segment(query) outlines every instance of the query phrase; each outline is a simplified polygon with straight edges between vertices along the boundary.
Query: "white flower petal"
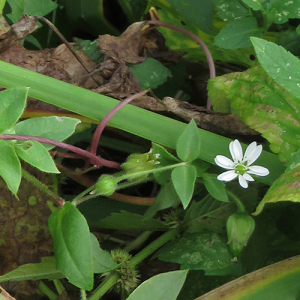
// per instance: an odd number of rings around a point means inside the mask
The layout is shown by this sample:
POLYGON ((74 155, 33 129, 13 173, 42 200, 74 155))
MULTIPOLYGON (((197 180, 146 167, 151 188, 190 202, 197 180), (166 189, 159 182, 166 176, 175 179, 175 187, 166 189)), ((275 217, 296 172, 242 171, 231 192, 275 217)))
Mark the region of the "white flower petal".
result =
POLYGON ((250 165, 257 160, 257 158, 261 155, 262 149, 262 145, 257 145, 255 149, 251 151, 252 152, 248 154, 247 159, 245 158, 247 157, 244 157, 244 161, 247 160, 248 162, 248 166, 250 165))
POLYGON ((234 165, 233 161, 226 157, 221 155, 217 155, 215 158, 215 163, 219 166, 226 169, 234 169, 235 165, 234 165))
POLYGON ((252 157, 252 153, 255 152, 257 145, 257 143, 256 142, 252 142, 247 148, 245 152, 243 161, 249 160, 248 159, 249 155, 250 156, 252 157))
POLYGON ((234 172, 236 171, 230 170, 232 171, 227 171, 223 173, 220 174, 217 178, 218 180, 227 182, 232 180, 236 178, 238 175, 234 172))
POLYGON ((245 173, 241 176, 243 176, 245 180, 250 181, 254 181, 254 180, 251 175, 247 174, 249 173, 245 173))
POLYGON ((251 174, 253 174, 259 176, 267 176, 269 174, 269 170, 267 168, 260 166, 256 166, 256 165, 254 166, 250 166, 249 169, 248 173, 251 174))
POLYGON ((242 186, 240 187, 247 188, 248 187, 248 183, 245 178, 241 175, 238 176, 239 184, 242 186))
POLYGON ((231 155, 233 159, 233 161, 242 161, 243 157, 243 151, 240 143, 237 139, 230 143, 229 148, 231 155))

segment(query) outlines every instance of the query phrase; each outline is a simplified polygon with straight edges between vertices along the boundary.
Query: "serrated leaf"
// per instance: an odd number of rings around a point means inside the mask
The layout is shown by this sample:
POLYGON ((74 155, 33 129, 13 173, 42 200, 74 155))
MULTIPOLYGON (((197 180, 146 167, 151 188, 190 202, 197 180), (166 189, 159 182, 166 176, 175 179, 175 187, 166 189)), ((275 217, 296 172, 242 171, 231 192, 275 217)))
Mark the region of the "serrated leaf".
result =
POLYGON ((128 211, 121 210, 120 213, 113 213, 108 217, 104 219, 99 221, 97 225, 103 228, 117 229, 124 230, 128 230, 132 229, 137 230, 158 231, 162 231, 167 230, 167 226, 160 221, 154 219, 144 220, 142 215, 126 212, 128 211))
POLYGON ((0 93, 0 135, 6 130, 10 129, 18 120, 21 116, 25 108, 28 91, 29 88, 25 87, 18 87, 14 88, 8 89, 0 93))
MULTIPOLYGON (((63 141, 74 133, 76 127, 80 122, 80 120, 74 118, 64 117, 51 116, 49 117, 31 118, 18 123, 13 127, 17 135, 27 135, 51 139, 58 141, 63 141)), ((51 149, 55 146, 43 144, 47 150, 51 149)))
POLYGON ((214 0, 214 4, 217 10, 218 15, 221 19, 229 21, 249 15, 249 12, 246 7, 245 7, 240 4, 239 0, 230 0, 232 1, 224 0, 214 0))
POLYGON ((289 1, 277 0, 271 0, 267 5, 267 11, 266 11, 268 19, 273 21, 274 23, 278 24, 282 24, 288 21, 288 19, 296 18, 300 18, 300 10, 299 12, 300 1, 298 0, 289 1))
MULTIPOLYGON (((153 154, 155 154, 159 155, 158 160, 159 164, 158 167, 161 167, 170 165, 175 164, 179 162, 180 161, 171 154, 163 147, 162 146, 155 143, 152 143, 153 154)), ((172 170, 165 170, 167 171, 157 172, 159 173, 154 173, 154 176, 156 180, 160 185, 164 185, 166 184, 168 180, 170 180, 172 170)))
POLYGON ((144 216, 144 219, 148 219, 153 217, 156 213, 157 211, 165 209, 171 207, 176 204, 180 203, 179 197, 178 196, 171 181, 170 181, 164 185, 159 192, 154 202, 149 208, 146 212, 144 216))
MULTIPOLYGON (((295 96, 295 97, 300 98, 300 60, 282 47, 275 44, 262 39, 255 38, 251 38, 251 41, 254 47, 257 54, 257 58, 266 72, 280 85, 295 96)), ((300 109, 299 100, 295 105, 297 108, 298 113, 300 109)))
POLYGON ((197 202, 193 201, 187 211, 185 215, 183 223, 186 229, 186 232, 193 233, 197 232, 201 232, 205 229, 220 233, 223 232, 226 221, 229 216, 236 211, 236 206, 234 202, 227 202, 227 203, 216 200, 209 194, 197 202))
POLYGON ((181 166, 174 169, 171 174, 171 177, 175 190, 179 197, 181 202, 182 202, 184 209, 187 207, 191 200, 194 190, 195 183, 197 172, 195 167, 191 165, 187 165, 181 166))
POLYGON ((236 262, 232 262, 232 256, 227 246, 227 242, 221 239, 219 235, 215 233, 195 233, 193 234, 188 234, 182 237, 177 238, 163 246, 156 255, 160 260, 168 262, 178 263, 181 265, 181 269, 198 270, 204 270, 206 275, 225 275, 235 273, 236 262))
POLYGON ((99 273, 108 272, 117 268, 118 264, 114 261, 110 253, 104 250, 102 250, 97 239, 94 234, 90 233, 91 242, 92 246, 93 269, 94 274, 95 273, 99 273))
POLYGON ((21 180, 21 166, 18 158, 13 149, 7 141, 0 140, 0 176, 3 178, 7 185, 9 189, 13 194, 17 194, 21 180))
POLYGON ((246 18, 236 19, 227 24, 226 27, 221 30, 219 34, 215 37, 214 44, 219 47, 225 49, 236 49, 243 48, 251 46, 250 37, 254 36, 257 37, 262 37, 262 29, 257 26, 257 20, 253 17, 248 17, 246 18))
POLYGON ((226 191, 224 182, 219 181, 216 177, 215 175, 207 174, 203 174, 202 176, 204 184, 208 192, 216 199, 220 201, 227 202, 228 202, 228 197, 226 191))
POLYGON ((44 146, 42 144, 35 141, 27 141, 20 143, 16 144, 15 149, 17 155, 23 160, 40 170, 47 173, 60 173, 56 167, 56 166, 51 156, 44 146))
POLYGON ((181 160, 191 162, 196 159, 199 155, 200 151, 200 137, 199 133, 198 128, 194 120, 195 119, 192 119, 178 139, 177 141, 176 148, 176 152, 178 156, 181 160))
POLYGON ((187 275, 187 271, 174 271, 160 274, 152 277, 138 286, 126 300, 172 300, 176 299, 183 285, 187 275))
POLYGON ((93 287, 93 274, 92 253, 92 249, 89 229, 86 220, 74 205, 67 201, 63 207, 63 208, 51 214, 48 221, 50 232, 53 239, 55 256, 58 270, 59 269, 71 283, 78 287, 90 291, 93 287))
POLYGON ((4 275, 0 276, 0 282, 13 281, 35 280, 46 279, 51 280, 64 278, 65 276, 56 268, 56 264, 55 257, 41 257, 41 263, 35 263, 25 264, 20 266, 16 269, 4 275))
MULTIPOLYGON (((296 151, 300 148, 300 140, 295 138, 300 132, 299 110, 300 112, 299 100, 290 93, 277 85, 271 77, 264 73, 262 69, 257 67, 240 73, 234 73, 221 76, 209 81, 208 90, 209 88, 209 96, 215 110, 218 111, 221 106, 218 104, 224 101, 230 101, 231 112, 237 114, 241 120, 251 128, 261 133, 263 137, 269 141, 271 150, 275 153, 279 153, 279 158, 283 161, 287 160, 296 151)), ((263 165, 263 159, 260 157, 257 162, 258 165, 263 165)))
POLYGON ((129 66, 129 68, 137 79, 142 89, 146 89, 149 88, 154 89, 158 86, 166 82, 168 77, 172 75, 170 70, 158 61, 152 58, 149 57, 145 59, 143 63, 132 65, 129 66))
POLYGON ((282 174, 272 185, 266 194, 263 199, 259 204, 254 214, 252 215, 258 215, 263 209, 265 204, 269 203, 286 202, 284 201, 300 202, 300 167, 299 165, 294 168, 282 174))

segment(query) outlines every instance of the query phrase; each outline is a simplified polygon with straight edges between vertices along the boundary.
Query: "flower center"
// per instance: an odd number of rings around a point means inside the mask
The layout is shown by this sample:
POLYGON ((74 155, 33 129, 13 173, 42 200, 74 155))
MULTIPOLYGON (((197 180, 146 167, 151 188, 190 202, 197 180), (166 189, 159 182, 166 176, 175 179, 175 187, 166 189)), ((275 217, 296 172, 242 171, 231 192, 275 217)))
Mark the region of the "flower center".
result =
POLYGON ((241 175, 245 174, 248 170, 248 167, 240 163, 236 165, 235 168, 235 172, 240 175, 241 175))

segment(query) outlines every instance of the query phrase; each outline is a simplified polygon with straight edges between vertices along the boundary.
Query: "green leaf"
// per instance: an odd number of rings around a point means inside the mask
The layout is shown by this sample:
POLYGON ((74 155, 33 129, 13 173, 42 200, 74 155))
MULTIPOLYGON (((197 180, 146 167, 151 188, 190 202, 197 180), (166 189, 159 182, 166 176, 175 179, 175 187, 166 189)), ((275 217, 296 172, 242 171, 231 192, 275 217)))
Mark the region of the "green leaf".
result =
POLYGON ((256 10, 260 10, 263 6, 261 2, 262 1, 256 0, 242 0, 244 3, 252 9, 258 11, 256 10))
POLYGON ((114 261, 110 253, 101 249, 98 241, 94 234, 90 233, 91 242, 92 246, 93 269, 94 274, 95 273, 99 273, 108 272, 117 268, 118 264, 114 261))
POLYGON ((15 145, 15 150, 17 155, 23 160, 40 170, 47 173, 60 173, 56 167, 56 166, 50 154, 49 153, 42 144, 35 141, 24 141, 26 142, 19 143, 15 145))
POLYGON ((168 2, 177 12, 191 23, 204 32, 208 34, 211 32, 212 28, 213 3, 213 1, 201 0, 193 1, 195 0, 186 0, 183 2, 180 0, 168 0, 168 2))
POLYGON ((175 168, 172 172, 171 175, 172 180, 175 190, 179 197, 182 203, 184 208, 186 208, 190 202, 191 199, 193 194, 195 183, 197 172, 195 167, 191 165, 186 165, 175 168))
POLYGON ((268 19, 273 21, 273 22, 277 24, 281 24, 286 23, 289 19, 296 18, 300 18, 300 10, 299 12, 300 1, 298 0, 289 1, 285 0, 286 1, 280 0, 270 0, 267 4, 267 15, 268 19))
POLYGON ((205 186, 208 192, 216 199, 220 201, 227 202, 228 202, 228 197, 226 191, 224 182, 219 181, 216 177, 215 175, 209 174, 203 174, 202 176, 204 183, 205 186))
POLYGON ((13 149, 7 141, 0 140, 0 176, 3 178, 7 185, 9 189, 13 194, 17 194, 21 180, 21 166, 18 158, 13 149))
POLYGON ((195 119, 192 119, 186 128, 178 139, 176 146, 176 151, 178 156, 181 160, 190 162, 194 160, 199 156, 200 150, 200 137, 199 133, 198 128, 194 120, 195 119))
POLYGON ((187 275, 187 271, 174 271, 160 274, 152 277, 138 286, 126 300, 172 300, 176 299, 185 281, 187 275))
POLYGON ((118 0, 118 1, 122 8, 126 16, 130 23, 133 23, 141 20, 143 14, 147 5, 147 0, 118 0))
MULTIPOLYGON (((76 125, 80 123, 80 120, 74 118, 64 117, 50 116, 52 117, 47 117, 33 118, 25 120, 16 124, 13 128, 17 135, 27 135, 44 138, 51 139, 58 141, 63 141, 74 133, 76 125)), ((55 146, 43 144, 47 150, 51 149, 55 146)))
POLYGON ((300 166, 298 165, 290 170, 284 173, 275 181, 266 194, 263 199, 258 206, 254 214, 252 215, 258 215, 262 211, 265 204, 270 203, 283 202, 285 201, 300 202, 300 188, 299 184, 300 180, 300 166))
POLYGON ((18 21, 23 14, 25 14, 33 16, 44 16, 46 15, 55 9, 58 5, 54 2, 50 0, 40 0, 36 2, 31 0, 7 0, 11 8, 11 13, 7 15, 11 20, 14 23, 18 21))
MULTIPOLYGON (((251 41, 254 47, 257 54, 258 59, 262 66, 269 75, 280 85, 295 96, 295 97, 300 98, 300 82, 299 73, 300 63, 299 59, 286 50, 282 47, 275 44, 271 42, 266 41, 262 39, 255 38, 251 38, 251 41)), ((295 103, 297 108, 297 114, 300 109, 300 105, 298 100, 298 103, 295 103)))
POLYGON ((300 55, 300 37, 295 30, 285 30, 287 31, 280 32, 277 37, 276 41, 276 45, 277 44, 283 47, 288 51, 290 51, 293 55, 298 56, 300 55))
POLYGON ((41 263, 35 263, 25 264, 20 266, 16 269, 4 275, 0 276, 0 282, 11 281, 37 280, 44 279, 52 280, 56 279, 60 279, 65 277, 56 267, 55 257, 41 257, 41 263))
POLYGON ((214 0, 214 4, 217 10, 218 15, 221 19, 231 21, 238 18, 244 17, 249 15, 249 11, 246 7, 242 6, 239 0, 229 0, 231 1, 225 0, 214 0))
POLYGON ((28 88, 24 87, 16 87, 18 88, 13 88, 5 90, 0 93, 0 134, 9 129, 16 123, 21 116, 25 108, 26 101, 28 92, 28 88))
MULTIPOLYGON (((159 163, 158 167, 161 167, 170 165, 175 164, 179 162, 180 161, 171 154, 163 147, 162 146, 155 143, 152 143, 153 154, 157 154, 159 155, 158 159, 159 163)), ((167 171, 157 172, 159 173, 154 173, 154 176, 157 182, 161 185, 165 185, 170 179, 172 170, 165 170, 167 171)))
POLYGON ((158 61, 152 58, 149 57, 145 59, 143 63, 132 65, 129 66, 129 68, 137 79, 142 89, 146 89, 149 88, 154 89, 158 86, 166 82, 168 78, 168 77, 172 75, 170 70, 163 65, 158 61))
POLYGON ((215 37, 214 44, 219 47, 225 49, 236 49, 243 48, 251 46, 250 37, 254 36, 258 37, 262 37, 262 29, 257 26, 257 20, 253 17, 248 17, 246 18, 236 19, 227 24, 225 28, 222 29, 219 34, 215 37))
POLYGON ((137 230, 158 231, 162 231, 167 230, 167 226, 160 221, 154 219, 144 220, 142 215, 126 212, 128 211, 121 210, 120 213, 113 213, 108 217, 102 220, 99 220, 98 225, 99 227, 106 228, 115 229, 128 230, 132 229, 137 230))
MULTIPOLYGON (((300 148, 300 140, 294 137, 299 134, 300 128, 300 119, 299 115, 300 109, 300 101, 290 93, 275 83, 273 79, 269 76, 260 68, 253 68, 243 72, 230 74, 221 76, 209 81, 208 90, 209 88, 209 96, 215 110, 218 111, 219 105, 223 99, 230 99, 231 112, 237 114, 241 120, 253 129, 261 133, 270 143, 270 148, 274 153, 278 153, 281 160, 285 161, 290 158, 292 154, 300 148)), ((255 164, 265 166, 266 161, 260 156, 255 164)), ((275 171, 270 163, 268 166, 270 173, 275 171)))
POLYGON ((215 232, 222 233, 228 217, 236 211, 236 206, 234 202, 221 202, 215 199, 209 194, 197 202, 193 201, 187 211, 185 215, 183 223, 186 229, 186 232, 192 233, 201 232, 205 229, 207 229, 215 232))
POLYGON ((57 267, 71 283, 78 287, 90 291, 93 287, 93 274, 92 253, 92 249, 89 229, 86 220, 73 204, 66 202, 64 206, 59 210, 51 215, 48 220, 50 232, 53 238, 55 257, 56 257, 57 267))
POLYGON ((206 275, 225 275, 235 273, 236 263, 232 261, 232 256, 229 251, 226 241, 221 239, 219 235, 215 233, 195 233, 193 234, 188 234, 182 237, 177 238, 163 246, 156 255, 160 260, 168 262, 178 263, 181 265, 181 269, 198 270, 204 270, 206 275))
POLYGON ((171 181, 170 181, 164 185, 159 192, 154 202, 149 208, 146 212, 144 216, 144 219, 148 219, 153 217, 156 213, 157 211, 165 209, 173 206, 179 203, 180 201, 178 196, 171 181))
MULTIPOLYGON (((97 44, 97 39, 93 41, 87 40, 83 40, 78 38, 74 38, 74 41, 80 45, 80 49, 92 60, 97 64, 98 64, 103 61, 104 57, 104 54, 102 54, 97 44)), ((77 47, 74 47, 75 50, 77 50, 77 47)))

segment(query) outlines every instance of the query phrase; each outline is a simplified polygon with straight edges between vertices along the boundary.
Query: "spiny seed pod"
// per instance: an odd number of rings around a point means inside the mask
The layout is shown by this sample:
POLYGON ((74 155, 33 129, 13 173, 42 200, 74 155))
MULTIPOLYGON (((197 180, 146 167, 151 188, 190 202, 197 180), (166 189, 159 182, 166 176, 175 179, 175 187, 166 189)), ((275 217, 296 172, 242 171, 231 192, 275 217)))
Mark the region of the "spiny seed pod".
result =
POLYGON ((115 191, 117 187, 117 180, 112 176, 104 174, 98 180, 95 185, 95 187, 91 194, 99 194, 104 196, 108 196, 112 195, 115 191))
POLYGON ((117 273, 119 277, 115 286, 115 290, 119 293, 125 292, 129 295, 137 286, 139 281, 139 276, 134 265, 131 264, 131 260, 132 256, 130 255, 125 251, 120 249, 116 249, 116 250, 111 251, 111 254, 113 259, 116 263, 121 264, 119 268, 116 270, 110 272, 102 275, 106 276, 112 272, 116 272, 117 273))
MULTIPOLYGON (((154 165, 159 164, 157 160, 158 156, 157 154, 153 154, 151 149, 148 153, 140 154, 133 154, 129 156, 126 162, 121 165, 122 169, 127 173, 137 173, 143 171, 147 171, 152 169, 154 165)), ((137 175, 134 179, 138 178, 142 179, 147 177, 149 175, 145 174, 141 175, 137 174, 137 175)))
POLYGON ((247 214, 245 213, 238 213, 231 215, 227 220, 227 229, 228 241, 230 249, 232 253, 235 257, 237 257, 245 246, 247 245, 248 241, 254 230, 255 226, 255 222, 253 218, 247 214))

